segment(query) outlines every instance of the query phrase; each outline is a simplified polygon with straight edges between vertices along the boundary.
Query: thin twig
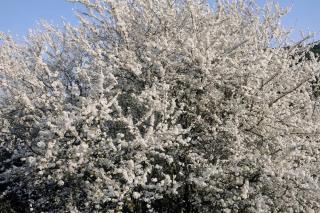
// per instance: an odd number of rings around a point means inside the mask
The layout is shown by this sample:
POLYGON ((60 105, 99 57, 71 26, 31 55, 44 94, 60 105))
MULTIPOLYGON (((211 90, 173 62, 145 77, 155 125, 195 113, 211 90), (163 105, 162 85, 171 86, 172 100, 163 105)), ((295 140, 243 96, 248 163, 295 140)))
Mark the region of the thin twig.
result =
POLYGON ((293 92, 300 87, 305 83, 312 77, 309 76, 307 77, 305 77, 302 81, 292 88, 287 91, 284 92, 278 97, 269 103, 269 107, 272 107, 272 105, 287 95, 293 92))

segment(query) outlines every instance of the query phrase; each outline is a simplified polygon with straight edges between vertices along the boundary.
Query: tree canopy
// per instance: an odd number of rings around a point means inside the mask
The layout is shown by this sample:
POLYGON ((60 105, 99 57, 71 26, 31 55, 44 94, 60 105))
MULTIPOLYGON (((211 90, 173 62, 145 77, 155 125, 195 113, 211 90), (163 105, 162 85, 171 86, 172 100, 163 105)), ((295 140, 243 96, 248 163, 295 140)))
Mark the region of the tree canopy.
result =
POLYGON ((0 83, 1 87, 0 112, 0 199, 16 211, 47 212, 275 212, 318 212, 320 208, 319 175, 319 122, 318 101, 312 82, 318 79, 320 65, 305 43, 307 38, 295 44, 287 43, 288 33, 278 22, 285 11, 275 4, 269 4, 261 8, 253 1, 237 0, 217 0, 213 9, 205 0, 71 0, 83 5, 87 10, 77 13, 80 23, 77 27, 66 23, 62 30, 44 22, 43 29, 30 33, 26 43, 18 44, 9 35, 1 34, 0 55, 0 83))

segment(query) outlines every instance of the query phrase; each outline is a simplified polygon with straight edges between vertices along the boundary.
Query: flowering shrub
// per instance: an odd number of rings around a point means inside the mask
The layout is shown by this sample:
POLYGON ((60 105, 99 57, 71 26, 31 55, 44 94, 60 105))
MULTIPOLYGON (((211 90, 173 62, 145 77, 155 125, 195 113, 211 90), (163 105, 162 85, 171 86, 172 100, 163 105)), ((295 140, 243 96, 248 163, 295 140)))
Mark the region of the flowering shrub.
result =
POLYGON ((276 5, 267 5, 263 8, 257 7, 253 1, 216 1, 214 10, 206 2, 198 0, 72 0, 85 6, 87 11, 78 14, 80 26, 64 25, 64 29, 59 29, 45 23, 41 31, 30 33, 26 44, 18 44, 9 36, 2 33, 0 49, 0 73, 1 89, 0 128, 1 164, 0 179, 1 199, 18 202, 20 206, 35 212, 315 212, 320 211, 319 173, 319 116, 316 97, 310 82, 318 78, 320 66, 313 54, 308 52, 303 40, 296 44, 287 44, 287 32, 279 25, 279 19, 285 12, 276 5))

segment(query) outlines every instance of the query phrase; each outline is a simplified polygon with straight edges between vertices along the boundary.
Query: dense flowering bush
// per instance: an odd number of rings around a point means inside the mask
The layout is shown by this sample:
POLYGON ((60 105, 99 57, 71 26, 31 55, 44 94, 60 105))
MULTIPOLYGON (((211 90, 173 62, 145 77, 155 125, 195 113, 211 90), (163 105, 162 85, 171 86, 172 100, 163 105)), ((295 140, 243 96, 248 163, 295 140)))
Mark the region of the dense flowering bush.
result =
POLYGON ((261 9, 252 1, 216 1, 214 9, 202 0, 72 0, 85 6, 86 10, 79 13, 80 24, 76 26, 65 24, 62 30, 45 23, 41 31, 31 32, 26 43, 20 45, 7 35, 1 33, 0 60, 1 107, 0 112, 0 185, 1 199, 12 203, 11 208, 21 207, 20 211, 43 212, 312 212, 320 212, 319 171, 320 167, 319 120, 315 86, 308 83, 318 78, 320 66, 313 55, 309 53, 304 40, 296 44, 287 43, 287 32, 279 25, 279 18, 285 13, 276 5, 267 5, 261 9))

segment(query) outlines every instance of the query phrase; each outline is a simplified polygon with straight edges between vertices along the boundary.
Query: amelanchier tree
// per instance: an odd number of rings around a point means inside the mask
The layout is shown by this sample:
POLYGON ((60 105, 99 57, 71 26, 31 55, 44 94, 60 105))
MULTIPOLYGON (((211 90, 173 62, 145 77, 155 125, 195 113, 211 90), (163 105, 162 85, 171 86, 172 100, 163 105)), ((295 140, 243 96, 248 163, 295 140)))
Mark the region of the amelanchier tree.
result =
POLYGON ((296 44, 288 44, 287 31, 280 26, 279 19, 285 12, 276 5, 270 4, 260 9, 253 1, 235 0, 217 1, 213 7, 203 0, 72 0, 87 8, 78 15, 80 23, 77 27, 66 24, 62 30, 45 23, 42 30, 30 33, 26 43, 17 43, 9 36, 2 33, 0 48, 0 78, 1 90, 0 127, 1 163, 0 180, 1 200, 11 208, 34 212, 308 212, 320 212, 320 196, 319 179, 320 171, 319 116, 317 105, 316 86, 309 83, 318 78, 320 65, 304 44, 307 38, 296 44))

